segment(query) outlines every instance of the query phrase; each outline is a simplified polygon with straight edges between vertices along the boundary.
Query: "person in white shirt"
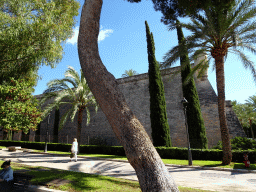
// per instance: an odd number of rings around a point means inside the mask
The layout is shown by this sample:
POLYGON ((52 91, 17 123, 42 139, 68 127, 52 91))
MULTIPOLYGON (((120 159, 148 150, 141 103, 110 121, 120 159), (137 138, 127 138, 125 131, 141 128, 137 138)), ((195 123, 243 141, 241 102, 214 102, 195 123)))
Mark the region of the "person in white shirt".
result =
MULTIPOLYGON (((77 157, 78 145, 77 140, 78 139, 74 138, 74 142, 72 143, 71 152, 74 153, 75 158, 75 162, 77 162, 77 157)), ((71 163, 72 159, 72 157, 70 161, 71 163)))

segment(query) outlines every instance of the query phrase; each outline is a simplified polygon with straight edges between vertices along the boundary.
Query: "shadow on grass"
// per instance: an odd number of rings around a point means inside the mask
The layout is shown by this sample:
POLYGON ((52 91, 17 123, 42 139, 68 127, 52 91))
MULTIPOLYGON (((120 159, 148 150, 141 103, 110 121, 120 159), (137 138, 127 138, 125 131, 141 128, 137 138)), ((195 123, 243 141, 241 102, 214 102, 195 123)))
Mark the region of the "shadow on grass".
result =
MULTIPOLYGON (((129 181, 123 180, 121 179, 111 178, 104 176, 97 175, 91 174, 81 173, 70 171, 63 171, 49 170, 51 171, 43 172, 37 172, 33 171, 29 172, 29 174, 34 175, 35 179, 31 180, 31 183, 37 185, 52 185, 51 182, 57 179, 62 179, 68 181, 72 181, 65 184, 65 188, 68 189, 74 189, 80 191, 99 191, 103 190, 104 191, 108 189, 111 185, 114 189, 117 188, 122 187, 127 189, 122 191, 133 191, 137 189, 139 190, 140 188, 139 183, 132 183, 129 181)), ((61 186, 56 186, 53 188, 58 189, 63 189, 63 185, 61 186)), ((115 190, 120 192, 120 189, 115 190)))
MULTIPOLYGON (((16 163, 12 161, 12 167, 14 171, 18 170, 23 171, 27 174, 35 176, 31 181, 31 184, 36 185, 42 185, 47 186, 54 189, 63 190, 68 190, 73 192, 90 191, 119 191, 126 192, 135 191, 133 192, 141 191, 139 183, 135 181, 131 181, 123 179, 116 178, 98 175, 82 173, 71 171, 61 170, 49 168, 38 166, 33 166, 16 163), (61 186, 57 186, 61 184, 59 182, 57 185, 52 181, 58 180, 62 180, 61 186)), ((179 186, 180 192, 206 192, 205 190, 193 189, 179 186)), ((4 163, 1 160, 0 163, 4 163)))
POLYGON ((241 169, 252 170, 256 170, 256 164, 251 164, 249 168, 246 168, 244 163, 235 163, 234 168, 235 169, 241 169))
MULTIPOLYGON (((11 166, 14 171, 19 171, 26 174, 34 176, 31 180, 31 185, 53 186, 54 189, 64 190, 81 191, 137 191, 141 191, 139 183, 123 179, 117 178, 85 173, 48 168, 43 167, 39 166, 33 166, 25 165, 13 162, 12 161, 11 166), (57 180, 61 182, 56 184, 56 183, 57 180)), ((1 160, 0 163, 4 163, 1 160)))

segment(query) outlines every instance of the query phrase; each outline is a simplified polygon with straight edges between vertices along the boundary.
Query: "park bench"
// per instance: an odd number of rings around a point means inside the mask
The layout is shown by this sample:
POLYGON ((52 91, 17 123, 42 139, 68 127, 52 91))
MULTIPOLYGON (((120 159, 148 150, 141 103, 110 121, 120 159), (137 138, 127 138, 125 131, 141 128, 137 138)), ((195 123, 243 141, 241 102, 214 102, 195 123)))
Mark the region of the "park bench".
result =
POLYGON ((12 186, 12 190, 13 192, 16 191, 22 191, 26 192, 28 189, 29 184, 30 180, 35 176, 28 175, 23 173, 16 172, 13 172, 13 178, 14 178, 11 182, 12 186))

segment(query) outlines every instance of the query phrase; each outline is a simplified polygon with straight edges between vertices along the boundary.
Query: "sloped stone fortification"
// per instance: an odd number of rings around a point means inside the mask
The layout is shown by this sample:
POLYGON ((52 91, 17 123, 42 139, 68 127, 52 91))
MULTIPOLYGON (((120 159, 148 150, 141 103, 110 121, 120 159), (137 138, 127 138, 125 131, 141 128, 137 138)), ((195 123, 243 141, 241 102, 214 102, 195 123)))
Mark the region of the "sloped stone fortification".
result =
MULTIPOLYGON (((169 122, 170 134, 173 146, 178 147, 186 147, 187 145, 185 122, 185 119, 181 102, 183 97, 181 83, 181 78, 179 74, 170 82, 170 77, 172 73, 179 69, 179 67, 172 68, 161 70, 162 78, 164 85, 168 122, 169 122)), ((118 79, 117 80, 120 89, 123 93, 130 108, 142 124, 150 137, 151 139, 150 108, 150 103, 148 74, 144 73, 135 76, 118 79)), ((215 145, 221 138, 218 115, 217 100, 217 96, 212 87, 207 77, 207 73, 200 79, 196 79, 196 85, 199 96, 202 113, 204 119, 208 141, 208 147, 210 148, 215 145)), ((91 116, 90 124, 86 127, 86 110, 84 110, 81 137, 81 144, 88 144, 93 137, 100 137, 109 145, 119 145, 114 133, 100 107, 96 115, 94 108, 89 108, 91 116)), ((238 136, 246 137, 246 136, 235 114, 232 109, 231 101, 226 101, 226 110, 228 126, 231 138, 238 136)), ((73 123, 69 118, 64 127, 59 132, 58 138, 60 143, 66 143, 68 138, 68 143, 71 143, 74 137, 76 137, 77 123, 77 114, 73 123)), ((46 130, 47 126, 47 117, 41 124, 40 133, 41 137, 40 141, 45 141, 46 130)), ((49 134, 53 135, 55 109, 51 113, 49 127, 49 134)), ((60 106, 60 118, 67 110, 71 109, 71 105, 60 106)), ((35 133, 31 131, 29 140, 33 140, 35 133)), ((44 108, 49 103, 53 102, 53 98, 42 107, 44 108)), ((38 95, 34 96, 39 99, 42 95, 38 95)))

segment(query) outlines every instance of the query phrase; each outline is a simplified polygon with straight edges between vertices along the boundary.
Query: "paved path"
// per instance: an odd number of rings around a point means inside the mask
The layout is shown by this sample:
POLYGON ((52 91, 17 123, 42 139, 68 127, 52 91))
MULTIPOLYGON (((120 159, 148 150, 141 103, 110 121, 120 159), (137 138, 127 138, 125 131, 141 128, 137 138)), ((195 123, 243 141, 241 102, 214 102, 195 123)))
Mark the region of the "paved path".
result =
MULTIPOLYGON (((110 160, 98 158, 94 158, 84 157, 80 156, 77 162, 70 162, 70 158, 68 156, 52 154, 38 153, 30 153, 18 151, 16 152, 9 152, 5 149, 0 151, 0 156, 2 160, 6 160, 10 159, 14 162, 35 166, 40 166, 59 169, 76 171, 79 172, 90 173, 104 175, 133 180, 138 181, 137 177, 134 170, 130 164, 126 161, 110 160)), ((242 172, 238 170, 234 171, 225 171, 205 169, 201 169, 189 167, 175 166, 166 165, 168 169, 175 181, 178 186, 188 187, 206 190, 222 192, 256 192, 256 170, 252 173, 242 172)), ((51 191, 49 188, 47 191, 51 191)))

